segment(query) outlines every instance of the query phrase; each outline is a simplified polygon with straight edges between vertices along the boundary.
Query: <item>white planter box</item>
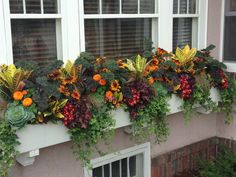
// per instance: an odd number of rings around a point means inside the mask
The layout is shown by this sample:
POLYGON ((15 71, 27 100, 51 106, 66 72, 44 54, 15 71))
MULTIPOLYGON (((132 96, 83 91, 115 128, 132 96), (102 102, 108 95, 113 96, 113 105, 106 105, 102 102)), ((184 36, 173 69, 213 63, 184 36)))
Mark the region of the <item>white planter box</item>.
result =
MULTIPOLYGON (((22 155, 17 158, 18 162, 19 160, 21 164, 26 165, 33 164, 30 162, 25 163, 25 159, 31 159, 35 156, 39 154, 38 150, 42 148, 48 147, 54 145, 66 142, 71 140, 70 139, 68 132, 67 134, 68 129, 63 125, 61 123, 57 124, 56 124, 48 123, 50 124, 42 125, 28 125, 24 128, 18 131, 17 134, 19 138, 21 145, 18 146, 17 149, 22 155)), ((116 122, 116 124, 115 128, 119 128, 127 126, 131 124, 129 116, 129 113, 125 111, 121 108, 112 112, 112 115, 116 122)), ((169 115, 172 114, 176 113, 181 112, 180 108, 183 102, 183 100, 182 100, 175 95, 172 95, 172 97, 168 102, 170 106, 170 111, 169 115)), ((213 101, 218 102, 220 100, 219 95, 217 90, 213 88, 212 90, 211 88, 211 97, 213 101)))

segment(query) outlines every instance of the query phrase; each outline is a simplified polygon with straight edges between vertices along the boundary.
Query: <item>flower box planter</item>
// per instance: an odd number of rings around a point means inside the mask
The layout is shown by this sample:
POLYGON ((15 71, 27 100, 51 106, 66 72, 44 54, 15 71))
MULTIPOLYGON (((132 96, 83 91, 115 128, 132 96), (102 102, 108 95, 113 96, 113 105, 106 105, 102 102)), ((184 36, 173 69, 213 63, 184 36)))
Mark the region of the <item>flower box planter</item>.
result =
MULTIPOLYGON (((70 137, 67 132, 68 130, 65 126, 60 123, 56 124, 49 123, 45 125, 28 125, 24 128, 18 131, 17 134, 19 138, 20 144, 16 149, 21 153, 17 158, 18 162, 25 166, 32 164, 35 156, 39 155, 39 149, 47 147, 66 142, 70 141, 70 137)), ((116 122, 115 128, 119 128, 131 125, 131 123, 128 112, 126 112, 121 108, 118 109, 112 112, 112 115, 116 122)), ((171 98, 168 102, 170 106, 170 111, 169 115, 176 113, 181 112, 181 106, 183 102, 180 98, 173 94, 171 98)), ((218 91, 212 87, 211 92, 211 97, 213 101, 218 102, 220 99, 218 91)), ((198 112, 204 113, 204 110, 200 106, 196 106, 198 112)))

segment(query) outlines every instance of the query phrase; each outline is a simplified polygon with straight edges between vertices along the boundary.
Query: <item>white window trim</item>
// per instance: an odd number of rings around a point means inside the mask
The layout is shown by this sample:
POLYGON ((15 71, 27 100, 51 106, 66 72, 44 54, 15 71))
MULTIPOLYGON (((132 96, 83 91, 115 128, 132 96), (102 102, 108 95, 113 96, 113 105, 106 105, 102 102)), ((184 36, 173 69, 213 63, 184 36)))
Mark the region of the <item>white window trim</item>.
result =
MULTIPOLYGON (((144 177, 151 177, 151 158, 150 147, 150 143, 147 143, 139 145, 123 150, 101 157, 91 160, 91 162, 92 168, 96 168, 110 163, 116 161, 129 157, 140 154, 142 153, 144 158, 143 157, 144 162, 143 163, 144 177)), ((85 167, 84 170, 84 177, 92 177, 92 170, 85 167)))
POLYGON ((222 0, 222 3, 221 8, 222 6, 221 13, 221 26, 220 43, 220 53, 219 51, 220 60, 222 63, 223 61, 226 66, 227 66, 227 71, 230 72, 236 72, 236 62, 228 62, 224 62, 224 56, 223 51, 224 53, 224 37, 225 21, 225 16, 230 15, 230 16, 236 14, 234 13, 227 13, 226 15, 226 0, 222 0))
POLYGON ((61 20, 61 28, 57 37, 62 42, 59 46, 57 51, 61 51, 63 61, 67 61, 68 59, 73 60, 77 58, 81 52, 85 51, 85 36, 84 21, 85 19, 104 18, 153 18, 152 31, 152 39, 155 47, 161 47, 169 51, 172 51, 173 27, 173 18, 190 16, 188 17, 198 17, 198 49, 205 48, 207 45, 207 27, 208 5, 208 0, 199 0, 199 8, 198 10, 199 14, 195 15, 194 14, 184 15, 173 15, 173 0, 156 0, 155 13, 153 14, 102 14, 94 15, 84 14, 83 0, 59 0, 60 3, 59 14, 10 14, 9 4, 9 0, 0 2, 0 10, 4 9, 0 13, 0 37, 3 36, 4 37, 0 39, 5 39, 1 44, 0 63, 4 63, 9 64, 13 63, 12 43, 11 36, 11 27, 10 20, 11 18, 18 19, 18 18, 25 19, 39 19, 43 18, 47 19, 49 18, 61 20))
MULTIPOLYGON (((85 51, 85 32, 84 21, 87 19, 110 19, 129 18, 152 18, 152 43, 153 41, 154 46, 157 46, 158 44, 158 34, 153 32, 158 30, 158 25, 159 11, 157 7, 161 6, 160 5, 160 0, 155 0, 155 13, 151 14, 140 14, 140 8, 139 3, 140 5, 140 0, 138 0, 138 13, 136 14, 122 14, 122 0, 120 0, 120 10, 119 14, 101 14, 102 10, 102 4, 100 7, 100 14, 84 14, 84 0, 79 0, 80 19, 80 40, 81 52, 85 51)), ((100 5, 102 1, 103 0, 100 0, 100 5)))
POLYGON ((197 48, 200 49, 207 47, 207 29, 208 9, 208 0, 199 0, 199 5, 198 3, 197 9, 198 14, 173 14, 173 0, 160 0, 159 3, 159 28, 158 32, 159 38, 158 36, 159 41, 158 43, 160 47, 166 49, 164 50, 172 51, 173 31, 173 18, 188 18, 197 17, 198 19, 198 32, 197 37, 198 43, 197 48))

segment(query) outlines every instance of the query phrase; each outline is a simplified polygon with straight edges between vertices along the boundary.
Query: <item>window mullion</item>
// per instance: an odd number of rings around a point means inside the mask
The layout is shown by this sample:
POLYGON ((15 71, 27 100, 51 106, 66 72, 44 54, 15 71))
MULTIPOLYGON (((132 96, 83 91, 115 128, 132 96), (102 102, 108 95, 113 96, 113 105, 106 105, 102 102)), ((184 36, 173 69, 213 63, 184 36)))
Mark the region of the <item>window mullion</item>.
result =
POLYGON ((41 14, 44 14, 44 4, 43 0, 40 0, 41 12, 41 14))
POLYGON ((102 0, 99 0, 99 11, 101 15, 102 13, 102 0))
POLYGON ((140 14, 140 0, 138 0, 138 8, 137 11, 138 9, 138 14, 140 14))
POLYGON ((3 8, 4 22, 5 38, 6 39, 5 42, 6 55, 5 62, 7 64, 11 64, 13 63, 13 59, 12 44, 11 23, 10 12, 10 8, 9 1, 2 1, 3 8))
POLYGON ((206 47, 207 45, 207 27, 208 11, 208 0, 199 0, 199 15, 198 22, 199 20, 198 25, 198 49, 201 49, 206 47))
POLYGON ((3 12, 5 12, 1 9, 3 9, 3 1, 1 1, 0 4, 0 10, 1 8, 0 15, 0 27, 1 25, 0 32, 0 40, 1 38, 2 42, 0 42, 0 64, 2 64, 7 63, 7 59, 6 61, 7 56, 6 53, 7 53, 6 44, 5 45, 6 41, 6 37, 5 30, 4 25, 5 27, 4 23, 5 19, 4 21, 4 16, 3 12))
POLYGON ((84 29, 83 24, 83 20, 81 20, 83 17, 82 12, 83 14, 83 1, 73 0, 67 1, 69 0, 61 0, 61 4, 62 28, 62 36, 63 60, 65 61, 69 59, 72 60, 77 58, 80 52, 84 50, 85 49, 81 48, 82 40, 84 43, 83 33, 84 29))
POLYGON ((23 0, 23 13, 26 14, 26 0, 23 0))
POLYGON ((187 0, 187 14, 189 14, 190 1, 189 3, 189 1, 191 0, 187 0))
POLYGON ((159 41, 159 46, 169 51, 172 51, 172 42, 173 24, 173 14, 172 16, 173 8, 173 0, 160 0, 159 3, 159 18, 158 22, 159 22, 158 26, 159 28, 158 33, 159 33, 158 37, 159 41))

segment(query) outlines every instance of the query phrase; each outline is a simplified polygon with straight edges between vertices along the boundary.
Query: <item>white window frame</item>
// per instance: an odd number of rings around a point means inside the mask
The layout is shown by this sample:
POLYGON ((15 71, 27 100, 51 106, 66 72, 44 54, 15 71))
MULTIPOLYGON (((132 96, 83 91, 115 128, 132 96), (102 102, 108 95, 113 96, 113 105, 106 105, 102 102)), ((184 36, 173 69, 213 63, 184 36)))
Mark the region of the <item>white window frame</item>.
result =
POLYGON ((56 19, 56 27, 57 47, 57 51, 58 59, 65 61, 70 58, 75 59, 78 55, 80 50, 79 39, 80 41, 78 32, 79 30, 79 26, 74 24, 78 23, 78 16, 77 0, 70 0, 70 3, 68 3, 68 0, 58 0, 58 14, 43 14, 43 0, 41 0, 41 14, 27 14, 25 7, 25 0, 23 0, 24 8, 23 6, 24 11, 23 14, 14 14, 10 13, 10 7, 9 0, 5 0, 0 2, 0 7, 1 11, 0 14, 0 36, 4 36, 5 40, 3 43, 2 41, 0 45, 4 46, 2 49, 4 54, 0 54, 0 63, 11 64, 13 63, 12 37, 11 30, 11 19, 56 19))
MULTIPOLYGON (((144 144, 139 145, 123 150, 101 157, 91 160, 91 162, 92 168, 96 168, 122 159, 124 158, 128 158, 139 154, 143 154, 143 167, 144 177, 151 177, 151 157, 150 148, 150 144, 149 142, 144 144)), ((84 170, 84 177, 92 177, 92 170, 85 167, 84 170)))
POLYGON ((221 40, 220 45, 220 54, 219 52, 220 57, 220 61, 225 63, 224 64, 227 66, 227 71, 230 72, 231 72, 235 73, 236 71, 236 62, 234 62, 224 61, 224 41, 225 37, 224 39, 225 25, 225 18, 226 16, 230 16, 234 15, 235 17, 236 12, 227 12, 226 9, 226 0, 222 0, 222 4, 221 8, 222 6, 221 13, 221 27, 220 42, 221 40))
POLYGON ((119 10, 119 14, 102 14, 102 0, 99 1, 100 6, 99 14, 85 14, 84 11, 84 0, 79 0, 79 4, 80 20, 80 31, 81 51, 85 51, 85 28, 84 21, 87 19, 113 19, 132 18, 151 18, 152 20, 152 41, 155 47, 156 46, 158 45, 158 34, 154 31, 157 31, 158 27, 159 10, 158 9, 159 5, 158 0, 155 0, 155 4, 154 13, 152 14, 141 14, 140 11, 140 0, 138 0, 138 13, 136 14, 122 14, 122 0, 119 0, 120 3, 118 4, 120 5, 119 10))
MULTIPOLYGON (((62 48, 57 49, 62 51, 62 57, 63 61, 67 61, 68 59, 73 60, 77 58, 81 51, 85 51, 85 37, 84 20, 87 19, 102 18, 100 19, 115 18, 153 18, 152 31, 152 39, 154 43, 154 47, 161 47, 169 51, 172 51, 173 27, 173 17, 182 17, 182 14, 177 16, 173 14, 173 0, 156 0, 155 13, 153 14, 98 14, 94 15, 84 14, 83 0, 60 0, 60 7, 59 14, 10 14, 9 4, 9 0, 0 1, 0 37, 2 36, 5 40, 0 42, 1 51, 0 54, 0 63, 11 64, 13 61, 11 33, 11 24, 10 22, 11 18, 24 18, 22 19, 33 18, 39 19, 46 18, 56 18, 61 20, 61 34, 62 48)), ((205 48, 207 45, 207 28, 208 6, 208 0, 199 0, 199 4, 198 15, 191 15, 191 17, 194 16, 198 17, 198 49, 205 48)), ((187 17, 184 14, 183 17, 187 17)))

